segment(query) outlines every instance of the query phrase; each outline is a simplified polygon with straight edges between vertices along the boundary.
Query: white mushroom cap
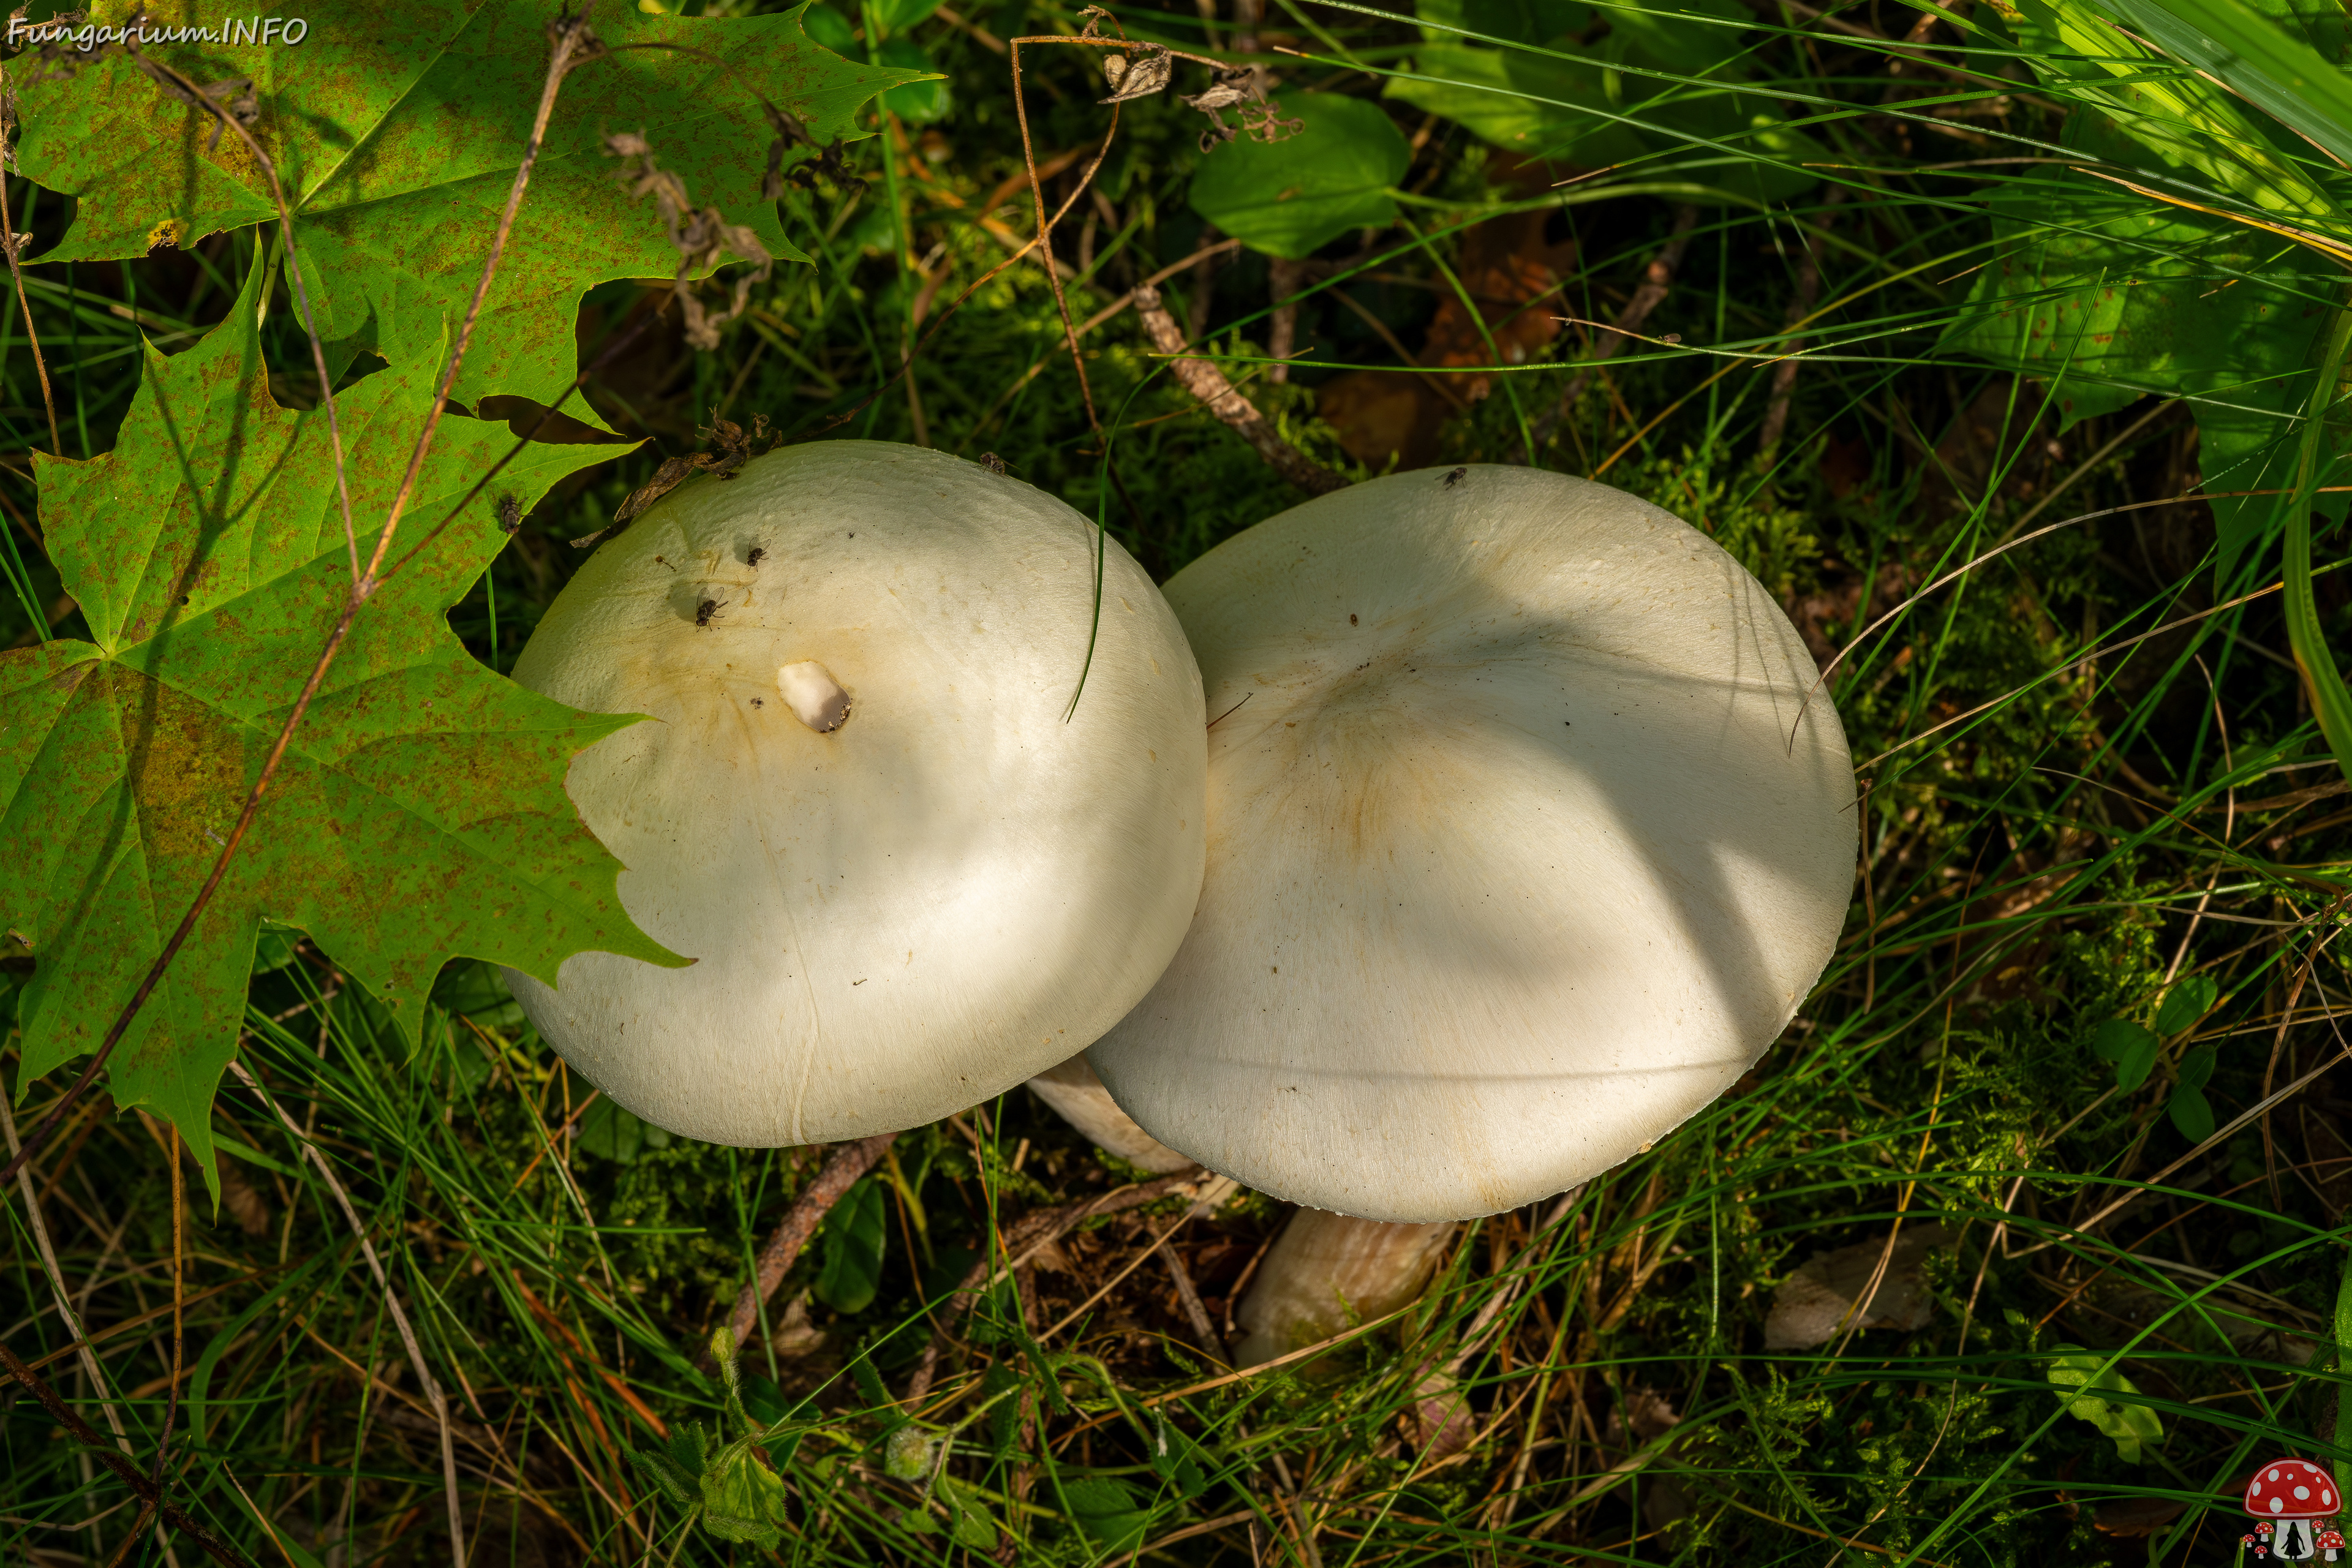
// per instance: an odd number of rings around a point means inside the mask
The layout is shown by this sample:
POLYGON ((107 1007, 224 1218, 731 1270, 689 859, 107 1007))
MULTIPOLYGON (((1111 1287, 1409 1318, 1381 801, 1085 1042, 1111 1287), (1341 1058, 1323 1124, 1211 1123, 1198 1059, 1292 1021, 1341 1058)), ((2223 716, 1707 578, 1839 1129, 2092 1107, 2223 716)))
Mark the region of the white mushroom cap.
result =
POLYGON ((509 971, 515 992, 539 1029, 575 1068, 628 1110, 670 1131, 714 1142, 759 1146, 850 1139, 930 1121, 1003 1091, 1079 1050, 1143 995, 1179 943, 1199 892, 1203 852, 1204 715, 1197 668, 1171 612, 1140 567, 1107 540, 1097 636, 1095 526, 1029 485, 930 450, 844 440, 792 447, 677 493, 592 556, 546 615, 515 671, 523 684, 585 710, 652 715, 580 753, 567 785, 586 823, 622 862, 621 902, 650 936, 697 963, 671 971, 600 952, 565 960, 555 990, 509 971))
POLYGON ((1276 1196, 1356 1216, 1423 1223, 1495 1213, 1573 1186, 1643 1149, 1721 1094, 1776 1038, 1827 963, 1846 912, 1858 839, 1850 759, 1835 712, 1799 637, 1764 588, 1706 537, 1655 507, 1601 485, 1525 468, 1479 467, 1387 477, 1310 501, 1227 541, 1165 585, 1202 664, 1211 715, 1209 874, 1185 944, 1150 995, 1087 1055, 1117 1101, 1156 1138, 1220 1173, 1276 1196))

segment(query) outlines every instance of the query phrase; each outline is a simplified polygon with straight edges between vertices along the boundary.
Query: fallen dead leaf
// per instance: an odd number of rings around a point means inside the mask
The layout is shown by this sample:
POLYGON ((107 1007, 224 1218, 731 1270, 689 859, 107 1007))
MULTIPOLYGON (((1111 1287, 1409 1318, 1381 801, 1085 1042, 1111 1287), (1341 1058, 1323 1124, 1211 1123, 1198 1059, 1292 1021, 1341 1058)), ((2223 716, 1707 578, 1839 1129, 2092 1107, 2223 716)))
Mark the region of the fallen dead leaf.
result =
MULTIPOLYGON (((1454 274, 1476 307, 1475 316, 1458 292, 1444 287, 1415 360, 1423 368, 1451 367, 1527 363, 1561 331, 1556 300, 1546 300, 1574 263, 1575 243, 1549 244, 1544 240, 1545 212, 1507 214, 1465 229, 1453 264, 1454 274)), ((1365 370, 1344 373, 1322 384, 1318 413, 1334 429, 1349 456, 1378 469, 1394 458, 1399 468, 1424 468, 1437 460, 1439 430, 1454 405, 1424 377, 1400 371, 1365 370)), ((1472 403, 1491 395, 1492 376, 1448 377, 1447 385, 1457 399, 1472 403)))
POLYGON ((2177 1500, 2149 1497, 2108 1500, 2095 1506, 2093 1521, 2095 1529, 2104 1534, 2127 1539, 2148 1537, 2186 1511, 2189 1504, 2177 1500))
POLYGON ((1318 392, 1318 413, 1333 428, 1349 456, 1379 470, 1394 458, 1400 470, 1429 467, 1436 458, 1438 431, 1444 405, 1442 399, 1423 384, 1423 378, 1401 371, 1359 370, 1343 373, 1324 383, 1318 392))
POLYGON ((1956 1237, 1942 1225, 1904 1226, 1890 1249, 1885 1240, 1875 1239, 1814 1256, 1778 1289, 1765 1328, 1765 1346, 1771 1350, 1810 1349, 1829 1342, 1847 1328, 1915 1330, 1929 1321, 1933 1308, 1920 1268, 1930 1252, 1952 1245, 1956 1237))

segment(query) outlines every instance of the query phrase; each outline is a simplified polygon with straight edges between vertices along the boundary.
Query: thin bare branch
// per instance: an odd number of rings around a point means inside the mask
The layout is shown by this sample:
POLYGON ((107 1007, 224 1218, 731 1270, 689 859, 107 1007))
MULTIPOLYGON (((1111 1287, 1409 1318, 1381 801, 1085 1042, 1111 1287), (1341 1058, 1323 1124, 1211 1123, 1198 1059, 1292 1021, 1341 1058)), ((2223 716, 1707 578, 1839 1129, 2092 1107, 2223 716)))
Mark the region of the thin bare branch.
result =
POLYGON ((820 1173, 797 1197, 757 1257, 753 1279, 743 1286, 729 1319, 736 1344, 747 1343, 757 1324, 761 1307, 773 1294, 827 1213, 846 1191, 879 1160, 897 1135, 891 1132, 836 1145, 820 1173))
POLYGON ((1188 351, 1182 331, 1164 307, 1158 290, 1145 284, 1133 290, 1136 308, 1148 337, 1160 353, 1172 356, 1169 366, 1181 384, 1221 420, 1249 442, 1286 480, 1315 496, 1343 488, 1349 482, 1303 455, 1282 436, 1210 361, 1188 351))

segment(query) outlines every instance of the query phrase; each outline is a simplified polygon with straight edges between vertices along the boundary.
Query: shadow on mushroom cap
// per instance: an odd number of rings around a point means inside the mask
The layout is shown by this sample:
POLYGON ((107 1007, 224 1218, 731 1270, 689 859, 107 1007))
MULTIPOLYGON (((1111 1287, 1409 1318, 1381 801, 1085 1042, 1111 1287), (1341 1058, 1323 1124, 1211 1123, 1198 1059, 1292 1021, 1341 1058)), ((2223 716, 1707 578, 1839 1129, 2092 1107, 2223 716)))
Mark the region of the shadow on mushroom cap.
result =
POLYGON ((1119 1103, 1160 1142, 1274 1196, 1364 1217, 1423 1222, 1493 1213, 1572 1186, 1644 1147, 1719 1095, 1778 1035, 1827 961, 1846 910, 1858 829, 1843 734, 1802 643, 1760 585, 1709 540, 1660 510, 1602 486, 1534 470, 1479 468, 1452 487, 1436 473, 1397 475, 1307 503, 1223 544, 1166 584, 1202 668, 1211 729, 1209 870, 1192 929, 1160 983, 1088 1056, 1119 1103))

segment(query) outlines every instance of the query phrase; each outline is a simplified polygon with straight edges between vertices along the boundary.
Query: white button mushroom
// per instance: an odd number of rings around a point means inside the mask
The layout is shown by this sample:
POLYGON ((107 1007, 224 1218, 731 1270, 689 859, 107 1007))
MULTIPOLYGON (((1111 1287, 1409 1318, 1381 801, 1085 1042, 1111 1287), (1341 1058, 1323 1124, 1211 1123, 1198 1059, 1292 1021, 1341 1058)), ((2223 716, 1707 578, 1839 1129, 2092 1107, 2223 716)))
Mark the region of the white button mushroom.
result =
POLYGON ((1080 1049, 1142 996, 1177 947, 1197 897, 1203 858, 1204 712, 1196 667, 1172 614, 1144 572, 1105 541, 1097 626, 1095 527, 1032 487, 934 451, 845 440, 791 447, 676 493, 591 557, 548 613, 515 670, 522 683, 587 710, 651 715, 581 753, 567 784, 585 822, 623 863, 619 898, 648 934, 697 963, 670 971, 604 952, 568 958, 553 989, 509 971, 518 999, 565 1060, 624 1107, 669 1131, 719 1142, 766 1145, 851 1139, 927 1122, 997 1094, 1080 1049))
POLYGON ((1379 1220, 1433 1223, 1497 1212, 1570 1188, 1646 1147, 1716 1098, 1775 1040, 1825 965, 1846 912, 1858 838, 1851 764, 1840 724, 1800 637, 1763 587, 1704 535, 1655 507, 1602 485, 1527 468, 1480 467, 1386 477, 1307 503, 1224 542, 1165 585, 1202 668, 1211 720, 1208 878, 1183 947, 1146 999, 1087 1054, 1118 1103, 1156 1139, 1248 1186, 1307 1205, 1379 1220))

